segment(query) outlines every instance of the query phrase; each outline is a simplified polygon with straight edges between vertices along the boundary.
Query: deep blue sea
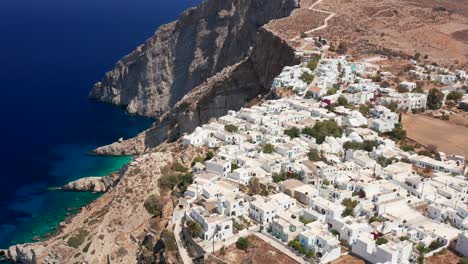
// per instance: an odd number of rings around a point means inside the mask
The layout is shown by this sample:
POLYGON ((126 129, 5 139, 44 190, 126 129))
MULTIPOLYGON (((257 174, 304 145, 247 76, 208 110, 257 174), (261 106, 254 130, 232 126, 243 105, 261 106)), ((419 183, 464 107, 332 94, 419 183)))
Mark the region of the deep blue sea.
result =
POLYGON ((91 156, 86 153, 98 146, 110 143, 121 137, 128 138, 150 126, 151 120, 128 115, 117 107, 88 100, 87 96, 93 84, 112 68, 116 61, 152 35, 158 26, 176 19, 179 13, 188 7, 196 5, 201 0, 1 0, 0 5, 0 92, 1 104, 0 151, 0 249, 15 243, 28 242, 49 232, 68 215, 99 196, 94 194, 50 191, 50 187, 60 186, 72 180, 87 176, 99 176, 117 170, 132 157, 108 158, 91 156))

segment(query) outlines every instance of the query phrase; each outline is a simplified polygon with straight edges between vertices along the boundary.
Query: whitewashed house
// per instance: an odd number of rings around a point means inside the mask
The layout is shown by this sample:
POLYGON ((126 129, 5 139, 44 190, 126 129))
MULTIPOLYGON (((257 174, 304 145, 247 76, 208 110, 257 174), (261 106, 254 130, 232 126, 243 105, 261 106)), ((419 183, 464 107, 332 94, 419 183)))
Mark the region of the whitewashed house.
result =
POLYGON ((192 208, 190 216, 202 226, 203 230, 201 237, 204 240, 211 240, 218 241, 226 239, 233 235, 232 224, 232 220, 224 215, 215 214, 211 214, 202 207, 198 206, 192 208))
POLYGON ((371 263, 405 264, 410 263, 409 260, 412 250, 412 243, 408 241, 402 241, 398 243, 390 241, 388 243, 381 245, 377 245, 374 239, 370 236, 360 235, 352 246, 352 253, 362 258, 371 263))

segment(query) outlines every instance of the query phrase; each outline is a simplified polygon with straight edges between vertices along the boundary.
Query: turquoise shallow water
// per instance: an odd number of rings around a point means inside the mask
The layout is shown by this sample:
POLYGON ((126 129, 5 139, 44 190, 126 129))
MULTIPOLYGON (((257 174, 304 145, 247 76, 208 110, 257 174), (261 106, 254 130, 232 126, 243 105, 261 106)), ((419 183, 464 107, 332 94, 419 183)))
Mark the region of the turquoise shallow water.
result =
POLYGON ((66 182, 88 176, 104 176, 111 172, 117 171, 132 159, 132 157, 102 157, 90 155, 87 152, 95 146, 87 145, 70 145, 59 145, 54 150, 54 154, 63 157, 51 164, 51 168, 50 175, 56 177, 57 186, 47 186, 41 183, 24 186, 16 191, 17 199, 9 205, 8 209, 19 214, 23 213, 28 216, 23 218, 17 217, 18 224, 14 225, 3 225, 2 228, 5 235, 9 237, 9 244, 23 243, 33 241, 49 233, 53 232, 55 227, 69 215, 74 213, 81 207, 88 204, 100 196, 99 194, 84 192, 67 192, 51 189, 61 185, 66 182))

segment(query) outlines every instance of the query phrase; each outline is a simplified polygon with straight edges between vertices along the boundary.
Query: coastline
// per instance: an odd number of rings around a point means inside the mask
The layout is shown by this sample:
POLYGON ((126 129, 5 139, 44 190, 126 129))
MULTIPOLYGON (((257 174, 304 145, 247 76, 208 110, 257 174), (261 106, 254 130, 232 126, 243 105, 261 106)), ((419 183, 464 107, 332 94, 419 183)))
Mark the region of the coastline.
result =
MULTIPOLYGON (((47 187, 38 186, 34 187, 30 190, 25 190, 23 195, 19 196, 24 199, 10 207, 16 210, 22 211, 26 214, 28 210, 32 211, 31 217, 23 219, 17 226, 2 226, 3 231, 8 237, 3 242, 1 247, 6 248, 14 244, 31 243, 45 240, 57 234, 60 230, 60 223, 68 221, 83 208, 87 206, 100 197, 104 193, 81 192, 61 190, 59 186, 47 187), (33 207, 42 207, 42 211, 33 207), (11 228, 9 232, 4 230, 11 228)), ((70 181, 77 180, 89 176, 88 172, 95 176, 103 177, 120 170, 133 160, 132 156, 116 157, 91 156, 86 151, 83 155, 85 161, 77 162, 76 160, 64 159, 53 166, 53 174, 59 177, 64 175, 63 170, 70 166, 70 162, 78 164, 88 164, 83 171, 74 173, 61 183, 66 184, 70 181), (90 169, 91 165, 97 165, 94 169, 90 169), (96 163, 90 165, 88 163, 96 163)))

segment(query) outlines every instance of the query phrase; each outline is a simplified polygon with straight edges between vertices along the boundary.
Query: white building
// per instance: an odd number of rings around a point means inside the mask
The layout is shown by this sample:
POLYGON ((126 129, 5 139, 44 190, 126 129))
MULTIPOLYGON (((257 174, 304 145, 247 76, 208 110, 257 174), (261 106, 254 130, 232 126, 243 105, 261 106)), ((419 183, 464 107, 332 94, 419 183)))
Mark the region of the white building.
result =
POLYGON ((407 91, 411 91, 417 87, 417 84, 413 82, 404 81, 399 83, 399 87, 404 88, 409 90, 407 91))
POLYGON ((456 251, 465 257, 468 257, 468 231, 463 231, 465 232, 460 233, 458 237, 456 247, 456 251))
POLYGON ((203 207, 197 206, 192 209, 190 216, 203 227, 203 231, 200 237, 205 240, 210 240, 214 238, 215 241, 223 240, 228 238, 233 235, 232 224, 232 220, 224 215, 213 214, 209 214, 203 207))
POLYGON ((278 214, 296 206, 296 201, 287 195, 282 193, 276 193, 278 194, 271 195, 267 197, 256 195, 253 196, 254 200, 250 202, 249 211, 249 216, 257 222, 263 225, 268 225, 272 222, 272 218, 278 214))
POLYGON ((332 261, 340 257, 341 253, 341 248, 338 239, 331 234, 320 222, 314 222, 307 225, 306 226, 304 231, 299 234, 299 242, 304 246, 310 250, 312 250, 315 252, 316 256, 320 258, 320 263, 327 263, 332 261))
POLYGON ((405 264, 409 263, 409 259, 412 251, 412 243, 408 241, 402 241, 397 243, 390 241, 388 243, 381 245, 377 245, 374 239, 370 236, 361 235, 357 238, 356 242, 352 245, 352 253, 362 258, 371 263, 405 264))

